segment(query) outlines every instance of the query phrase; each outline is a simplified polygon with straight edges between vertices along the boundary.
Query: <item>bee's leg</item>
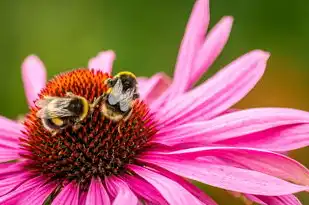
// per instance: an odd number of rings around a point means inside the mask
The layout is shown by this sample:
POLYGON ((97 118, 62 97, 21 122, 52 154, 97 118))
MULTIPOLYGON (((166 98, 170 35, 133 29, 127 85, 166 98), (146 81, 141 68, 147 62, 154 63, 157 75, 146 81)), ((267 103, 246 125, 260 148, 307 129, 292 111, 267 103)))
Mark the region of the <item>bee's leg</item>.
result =
POLYGON ((124 124, 124 121, 122 120, 118 122, 118 131, 119 135, 122 135, 121 127, 122 128, 124 124))
POLYGON ((94 107, 104 98, 105 98, 105 95, 107 94, 102 94, 102 95, 95 99, 95 100, 92 104, 93 108, 94 107))
POLYGON ((95 108, 100 102, 104 97, 105 99, 105 94, 102 95, 97 98, 96 97, 93 103, 89 105, 90 107, 90 112, 94 112, 93 111, 95 108))
POLYGON ((123 119, 119 121, 118 128, 118 129, 119 134, 123 134, 121 132, 121 126, 122 128, 125 124, 125 123, 130 117, 132 115, 133 109, 130 109, 130 110, 127 114, 123 119))
POLYGON ((81 128, 82 125, 80 123, 76 122, 72 127, 74 132, 75 131, 76 131, 81 128))
POLYGON ((130 110, 123 119, 122 121, 124 122, 128 120, 131 116, 133 111, 132 107, 130 110))
POLYGON ((51 133, 52 137, 56 136, 58 134, 58 130, 55 130, 51 131, 51 133))

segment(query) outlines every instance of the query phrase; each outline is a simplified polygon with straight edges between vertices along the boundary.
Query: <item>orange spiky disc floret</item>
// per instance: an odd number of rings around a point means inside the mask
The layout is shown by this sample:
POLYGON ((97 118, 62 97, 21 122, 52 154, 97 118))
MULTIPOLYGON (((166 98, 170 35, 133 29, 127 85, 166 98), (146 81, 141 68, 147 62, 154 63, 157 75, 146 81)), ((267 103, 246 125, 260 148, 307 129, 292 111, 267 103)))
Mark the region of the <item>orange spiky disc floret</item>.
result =
MULTIPOLYGON (((144 150, 149 144, 149 139, 154 135, 156 131, 153 119, 149 112, 148 107, 141 101, 134 102, 133 112, 129 119, 123 123, 113 122, 103 116, 100 110, 100 104, 97 105, 92 113, 85 118, 78 129, 75 129, 71 126, 59 131, 55 136, 43 127, 41 119, 37 118, 36 114, 38 107, 33 107, 27 116, 25 122, 26 130, 24 133, 25 137, 21 139, 22 148, 26 151, 21 154, 22 157, 28 159, 25 168, 37 174, 42 174, 55 180, 66 180, 70 181, 74 180, 82 184, 84 183, 88 184, 92 177, 99 177, 103 178, 110 175, 117 175, 125 172, 125 164, 134 163, 136 156, 144 150)), ((67 92, 71 92, 77 95, 84 97, 91 103, 98 97, 102 95, 107 89, 103 82, 111 76, 100 71, 96 71, 85 69, 80 69, 65 73, 55 77, 47 83, 46 87, 40 93, 40 99, 44 96, 65 96, 67 92)))

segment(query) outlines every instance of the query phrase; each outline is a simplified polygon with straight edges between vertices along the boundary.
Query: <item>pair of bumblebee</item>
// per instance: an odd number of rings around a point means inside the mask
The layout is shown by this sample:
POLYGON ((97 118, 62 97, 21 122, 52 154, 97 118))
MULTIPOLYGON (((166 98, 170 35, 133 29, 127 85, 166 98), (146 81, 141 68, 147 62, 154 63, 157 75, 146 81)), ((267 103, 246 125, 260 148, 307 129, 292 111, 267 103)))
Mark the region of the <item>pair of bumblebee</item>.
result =
POLYGON ((108 88, 107 92, 98 97, 91 105, 84 97, 76 95, 70 92, 67 93, 65 97, 58 97, 46 96, 38 100, 35 104, 39 109, 36 114, 42 121, 43 126, 49 131, 55 134, 60 130, 65 128, 70 125, 73 125, 73 127, 78 128, 79 122, 83 121, 94 108, 102 101, 100 108, 102 114, 107 118, 115 122, 122 121, 120 120, 126 121, 130 116, 132 112, 133 102, 139 97, 136 78, 134 74, 127 71, 119 73, 112 78, 108 79, 104 82, 108 88))

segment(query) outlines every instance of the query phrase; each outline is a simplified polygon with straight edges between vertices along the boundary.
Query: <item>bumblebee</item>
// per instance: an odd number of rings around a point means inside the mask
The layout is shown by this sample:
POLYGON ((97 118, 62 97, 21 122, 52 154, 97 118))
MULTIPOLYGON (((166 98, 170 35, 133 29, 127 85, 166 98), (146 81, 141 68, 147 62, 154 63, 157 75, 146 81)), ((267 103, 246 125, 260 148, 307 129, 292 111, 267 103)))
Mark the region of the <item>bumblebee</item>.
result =
POLYGON ((82 121, 88 114, 91 106, 85 98, 80 96, 75 95, 69 91, 65 97, 56 97, 46 96, 42 99, 38 100, 35 104, 40 110, 36 114, 38 118, 42 119, 42 123, 45 128, 49 131, 56 133, 58 130, 63 129, 70 125, 76 126, 78 122, 82 121))
POLYGON ((135 76, 132 72, 124 71, 126 72, 121 72, 116 75, 112 78, 106 80, 105 82, 108 88, 109 88, 103 97, 103 102, 101 107, 101 111, 105 117, 111 120, 116 122, 121 120, 125 121, 131 116, 132 112, 133 102, 139 97, 137 85, 137 81, 135 76))

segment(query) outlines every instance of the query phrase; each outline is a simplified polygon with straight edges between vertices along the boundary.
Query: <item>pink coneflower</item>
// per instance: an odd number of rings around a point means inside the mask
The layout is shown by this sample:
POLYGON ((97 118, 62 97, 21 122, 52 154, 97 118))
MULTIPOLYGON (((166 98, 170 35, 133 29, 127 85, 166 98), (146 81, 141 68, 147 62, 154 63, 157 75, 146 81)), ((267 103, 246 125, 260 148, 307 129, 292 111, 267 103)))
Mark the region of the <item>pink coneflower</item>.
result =
POLYGON ((206 82, 191 90, 192 86, 207 69, 219 54, 226 42, 231 28, 232 18, 226 17, 204 38, 209 19, 208 0, 198 0, 194 8, 180 50, 173 81, 163 74, 158 74, 151 78, 139 78, 139 88, 142 99, 134 104, 132 116, 118 129, 118 124, 110 121, 102 116, 99 109, 94 109, 93 113, 81 122, 82 126, 77 129, 69 127, 52 136, 42 125, 41 120, 35 116, 38 108, 34 106, 34 102, 45 95, 62 96, 69 92, 82 96, 91 102, 108 89, 102 82, 109 77, 115 56, 112 51, 103 52, 89 62, 90 69, 79 69, 58 75, 46 83, 45 69, 41 61, 35 56, 28 57, 22 66, 26 95, 31 108, 23 124, 0 117, 0 147, 1 155, 0 204, 40 205, 45 204, 127 204, 216 204, 213 200, 185 179, 190 179, 238 193, 242 193, 248 200, 266 204, 299 204, 300 202, 291 194, 309 189, 309 170, 291 158, 273 151, 287 151, 308 145, 309 113, 297 110, 280 108, 259 108, 232 112, 228 109, 237 102, 251 90, 263 74, 269 54, 260 50, 253 51, 237 59, 206 82))

